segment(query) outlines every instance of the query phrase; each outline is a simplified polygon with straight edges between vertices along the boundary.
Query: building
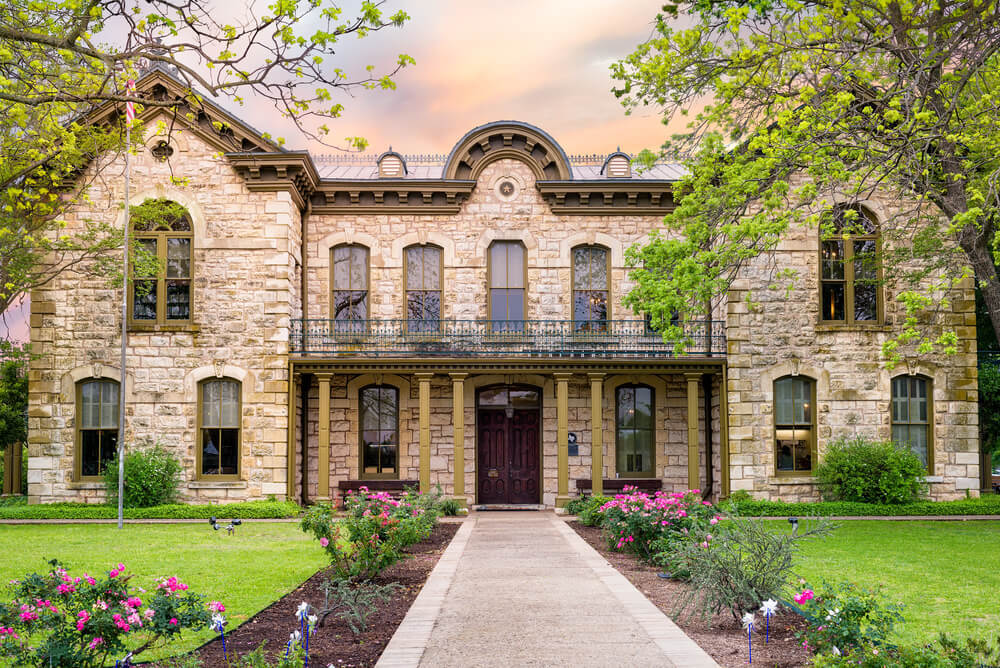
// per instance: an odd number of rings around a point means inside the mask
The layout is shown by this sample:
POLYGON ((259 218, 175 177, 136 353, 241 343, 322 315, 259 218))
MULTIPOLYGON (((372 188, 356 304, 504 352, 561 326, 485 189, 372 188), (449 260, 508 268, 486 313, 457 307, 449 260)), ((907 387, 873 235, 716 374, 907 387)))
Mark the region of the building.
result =
MULTIPOLYGON (((878 222, 894 204, 876 200, 860 204, 869 234, 821 241, 816 230, 800 229, 780 245, 776 257, 801 274, 792 292, 768 290, 770 268, 761 263, 743 270, 726 303, 704 321, 685 323, 693 345, 679 355, 643 319, 620 306, 630 286, 624 251, 656 228, 670 207, 678 169, 667 164, 636 174, 626 155, 568 157, 551 135, 526 123, 505 120, 471 129, 443 156, 406 156, 389 150, 374 161, 329 160, 281 149, 234 116, 211 105, 193 120, 179 117, 156 130, 157 109, 146 110, 147 146, 133 161, 131 205, 172 202, 170 223, 153 228, 140 222, 134 234, 164 261, 160 275, 137 278, 130 289, 129 362, 124 380, 118 366, 120 294, 100 278, 67 274, 32 294, 31 340, 38 354, 30 373, 29 495, 33 502, 103 499, 97 474, 117 443, 117 383, 126 382, 129 442, 154 439, 175 450, 185 465, 184 498, 192 501, 253 499, 271 496, 310 501, 337 497, 361 484, 392 489, 410 482, 477 504, 559 505, 582 490, 615 490, 628 481, 659 490, 701 489, 714 496, 744 489, 764 498, 809 499, 818 495, 811 472, 831 438, 860 433, 906 441, 926 460, 932 497, 942 500, 979 492, 975 325, 971 285, 959 290, 936 324, 957 329, 959 354, 938 358, 913 356, 891 372, 879 362, 880 347, 899 322, 892 285, 880 283, 878 266, 852 261, 879 250, 878 222), (749 309, 744 298, 750 289, 760 306, 749 309)), ((67 218, 73 227, 92 219, 122 225, 122 182, 102 178, 67 218)), ((155 70, 138 83, 151 96, 180 95, 170 74, 155 70)))

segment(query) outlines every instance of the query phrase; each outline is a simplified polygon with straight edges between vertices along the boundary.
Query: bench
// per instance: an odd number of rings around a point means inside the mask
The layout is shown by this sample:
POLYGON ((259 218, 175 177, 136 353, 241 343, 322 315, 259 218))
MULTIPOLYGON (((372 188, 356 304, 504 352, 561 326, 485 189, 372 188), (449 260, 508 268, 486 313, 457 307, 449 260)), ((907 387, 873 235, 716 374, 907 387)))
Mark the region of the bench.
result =
POLYGON ((341 506, 349 491, 356 493, 364 486, 370 491, 377 492, 386 492, 395 498, 399 498, 405 492, 406 488, 419 488, 419 480, 402 480, 392 479, 390 480, 382 479, 380 480, 342 480, 337 483, 341 498, 341 506))
MULTIPOLYGON (((650 493, 662 490, 662 479, 656 478, 624 479, 617 478, 613 479, 604 479, 602 484, 605 495, 610 495, 622 493, 625 486, 635 487, 645 492, 650 493)), ((579 478, 575 479, 577 491, 581 494, 590 494, 592 489, 592 480, 589 478, 579 478)))

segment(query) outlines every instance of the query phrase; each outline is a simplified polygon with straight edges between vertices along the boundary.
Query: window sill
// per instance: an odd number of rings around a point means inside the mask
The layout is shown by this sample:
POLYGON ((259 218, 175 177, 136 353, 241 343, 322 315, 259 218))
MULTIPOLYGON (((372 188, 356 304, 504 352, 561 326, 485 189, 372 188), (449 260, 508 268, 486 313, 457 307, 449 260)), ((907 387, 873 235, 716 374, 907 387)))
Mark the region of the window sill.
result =
POLYGON ((71 490, 105 490, 105 484, 101 481, 72 481, 66 487, 71 490))
POLYGON ((820 333, 851 332, 888 332, 892 330, 891 325, 880 323, 854 323, 818 322, 815 326, 815 332, 820 333))
POLYGON ((160 332, 179 332, 196 333, 200 332, 200 325, 192 323, 172 323, 168 324, 162 323, 129 323, 128 328, 129 332, 155 333, 160 332))
POLYGON ((923 480, 926 483, 944 483, 944 478, 940 475, 926 475, 923 480))
POLYGON ((222 480, 214 481, 216 480, 200 480, 190 481, 187 485, 189 489, 245 489, 248 485, 246 481, 232 480, 228 481, 222 480))
POLYGON ((810 474, 803 475, 799 473, 794 475, 788 474, 777 474, 773 476, 770 482, 775 485, 812 485, 816 484, 816 478, 810 474))

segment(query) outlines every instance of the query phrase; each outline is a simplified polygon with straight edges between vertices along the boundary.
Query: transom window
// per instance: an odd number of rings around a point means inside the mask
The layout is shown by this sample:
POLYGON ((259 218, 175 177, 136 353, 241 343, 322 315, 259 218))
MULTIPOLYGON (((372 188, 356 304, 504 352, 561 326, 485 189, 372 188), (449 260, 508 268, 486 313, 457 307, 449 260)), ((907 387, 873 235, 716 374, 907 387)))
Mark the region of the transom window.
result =
POLYGON ((815 412, 814 408, 815 384, 812 379, 800 376, 788 376, 775 381, 774 386, 775 403, 774 410, 776 455, 776 468, 779 473, 811 473, 813 466, 815 447, 815 412))
POLYGON ((821 253, 821 317, 822 321, 851 323, 860 322, 878 322, 882 320, 879 290, 879 233, 873 217, 865 208, 858 206, 838 206, 833 209, 830 221, 821 235, 820 249, 821 253))
POLYGON ((78 444, 76 478, 96 478, 102 475, 107 465, 116 456, 118 437, 119 400, 120 387, 117 381, 102 379, 82 381, 77 387, 77 440, 78 444))
POLYGON ((361 469, 362 477, 373 478, 390 478, 398 476, 399 422, 399 391, 396 387, 388 385, 373 385, 361 389, 359 394, 360 422, 361 469))
POLYGON ((361 331, 369 317, 369 248, 359 245, 343 245, 332 248, 332 285, 331 306, 332 318, 336 323, 338 331, 361 331))
POLYGON ((241 384, 237 381, 229 379, 203 381, 200 385, 200 442, 198 470, 201 476, 227 476, 238 477, 240 462, 241 402, 240 398, 241 384))
POLYGON ((576 331, 606 331, 609 315, 609 298, 610 290, 607 248, 599 246, 584 246, 573 249, 573 317, 576 331))
POLYGON ((623 385, 616 388, 616 470, 618 474, 632 476, 652 476, 654 472, 655 415, 654 396, 652 388, 642 385, 623 385))
POLYGON ((441 306, 442 253, 440 247, 429 245, 407 247, 405 251, 406 307, 407 330, 413 332, 435 332, 440 328, 441 306))
POLYGON ((523 322, 526 317, 526 300, 525 295, 526 281, 525 247, 517 241, 495 241, 489 248, 489 316, 495 329, 518 331, 523 329, 523 322))
POLYGON ((930 382, 925 378, 918 376, 900 376, 892 379, 891 392, 891 408, 892 440, 900 446, 912 450, 920 459, 930 473, 933 462, 931 443, 930 416, 930 382))
POLYGON ((191 220, 185 209, 175 202, 161 200, 148 200, 130 210, 136 244, 157 260, 157 272, 137 270, 133 264, 130 291, 131 308, 130 316, 133 323, 182 323, 191 321, 192 292, 193 236, 191 220))

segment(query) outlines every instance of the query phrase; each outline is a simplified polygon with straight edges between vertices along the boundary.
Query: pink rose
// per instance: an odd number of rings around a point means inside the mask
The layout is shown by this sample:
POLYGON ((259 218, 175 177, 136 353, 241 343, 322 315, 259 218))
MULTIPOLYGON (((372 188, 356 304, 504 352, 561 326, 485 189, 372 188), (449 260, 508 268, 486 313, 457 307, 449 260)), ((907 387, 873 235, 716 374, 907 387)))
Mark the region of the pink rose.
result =
POLYGON ((809 600, 812 600, 815 596, 813 591, 809 589, 804 589, 801 593, 794 596, 793 599, 796 603, 800 605, 809 600))
POLYGON ((92 650, 104 642, 102 637, 94 637, 88 645, 88 648, 92 650))
POLYGON ((217 601, 213 601, 209 603, 208 608, 214 612, 220 613, 225 611, 225 607, 221 602, 217 601))
POLYGON ((322 547, 326 548, 329 544, 329 540, 325 537, 321 537, 319 541, 322 547))
POLYGON ((172 618, 169 620, 169 624, 172 625, 178 625, 178 621, 176 618, 172 618))

